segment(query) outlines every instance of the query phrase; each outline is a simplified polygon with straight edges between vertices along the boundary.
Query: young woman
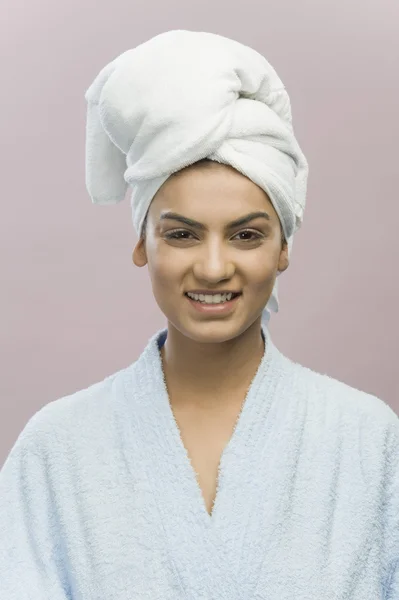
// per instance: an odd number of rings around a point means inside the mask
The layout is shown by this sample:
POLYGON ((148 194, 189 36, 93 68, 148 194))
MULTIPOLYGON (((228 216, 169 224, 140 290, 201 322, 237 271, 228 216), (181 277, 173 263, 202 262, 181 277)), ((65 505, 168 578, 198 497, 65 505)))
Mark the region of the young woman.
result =
POLYGON ((140 236, 132 256, 135 266, 148 268, 155 299, 167 319, 167 328, 154 333, 137 361, 88 388, 49 403, 30 419, 9 455, 0 476, 0 597, 9 600, 136 600, 143 599, 270 600, 389 600, 399 598, 399 426, 397 416, 382 400, 290 361, 273 344, 266 323, 278 306, 276 278, 288 268, 292 238, 302 220, 306 189, 307 163, 293 135, 288 95, 272 67, 252 49, 212 34, 179 31, 160 35, 104 67, 88 91, 87 187, 94 202, 113 203, 123 199, 128 182, 132 187, 133 221, 140 236))

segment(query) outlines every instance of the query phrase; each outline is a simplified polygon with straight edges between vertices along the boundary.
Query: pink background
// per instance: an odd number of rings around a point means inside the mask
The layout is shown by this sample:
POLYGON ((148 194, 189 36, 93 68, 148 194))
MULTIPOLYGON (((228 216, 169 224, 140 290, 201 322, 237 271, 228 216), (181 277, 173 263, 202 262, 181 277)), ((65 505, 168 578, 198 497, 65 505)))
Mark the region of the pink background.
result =
POLYGON ((135 241, 128 198, 116 207, 93 206, 84 185, 85 104, 84 93, 101 68, 120 53, 172 28, 219 33, 251 46, 266 56, 285 83, 292 101, 295 132, 311 166, 304 226, 296 236, 290 269, 279 278, 281 313, 273 316, 270 328, 275 344, 290 358, 379 397, 399 413, 398 382, 398 270, 399 246, 396 230, 399 218, 397 182, 399 125, 399 44, 398 37, 399 7, 396 0, 348 0, 340 3, 330 0, 217 2, 173 0, 141 3, 119 0, 107 1, 1 0, 0 43, 1 218, 0 225, 1 296, 0 465, 29 418, 46 403, 99 381, 137 358, 151 334, 167 323, 153 299, 147 269, 137 269, 130 258, 135 241))

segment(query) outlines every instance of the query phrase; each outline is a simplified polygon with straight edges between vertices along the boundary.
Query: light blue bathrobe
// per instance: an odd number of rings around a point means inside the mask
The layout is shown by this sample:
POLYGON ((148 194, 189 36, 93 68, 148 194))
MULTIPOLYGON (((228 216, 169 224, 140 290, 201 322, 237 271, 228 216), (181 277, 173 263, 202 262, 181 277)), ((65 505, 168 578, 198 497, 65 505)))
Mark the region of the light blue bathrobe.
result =
POLYGON ((399 419, 384 401, 292 362, 278 351, 265 328, 266 350, 250 388, 235 430, 222 456, 218 491, 212 516, 208 514, 168 400, 159 350, 168 330, 157 331, 137 361, 95 385, 47 404, 30 419, 14 446, 0 474, 0 599, 8 600, 399 600, 399 419))

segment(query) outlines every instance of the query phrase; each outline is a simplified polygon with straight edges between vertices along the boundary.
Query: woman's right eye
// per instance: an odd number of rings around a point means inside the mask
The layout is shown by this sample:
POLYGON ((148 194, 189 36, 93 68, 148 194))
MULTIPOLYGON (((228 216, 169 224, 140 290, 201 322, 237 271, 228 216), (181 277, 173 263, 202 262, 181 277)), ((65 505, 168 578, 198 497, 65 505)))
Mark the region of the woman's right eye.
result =
POLYGON ((176 230, 166 234, 165 237, 168 239, 173 239, 177 240, 180 239, 184 239, 182 240, 188 239, 187 237, 183 237, 182 234, 191 235, 193 235, 191 233, 186 230, 176 230))

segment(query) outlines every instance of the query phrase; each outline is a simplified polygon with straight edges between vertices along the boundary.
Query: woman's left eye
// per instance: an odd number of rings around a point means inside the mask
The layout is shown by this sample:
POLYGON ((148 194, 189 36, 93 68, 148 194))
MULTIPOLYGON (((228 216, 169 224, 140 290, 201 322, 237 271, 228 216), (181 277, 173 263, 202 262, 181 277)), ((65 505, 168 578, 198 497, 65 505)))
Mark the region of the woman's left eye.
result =
POLYGON ((258 239, 262 237, 260 233, 250 230, 244 230, 240 232, 236 235, 248 234, 253 236, 255 236, 248 240, 241 240, 244 241, 251 241, 255 239, 258 239))

